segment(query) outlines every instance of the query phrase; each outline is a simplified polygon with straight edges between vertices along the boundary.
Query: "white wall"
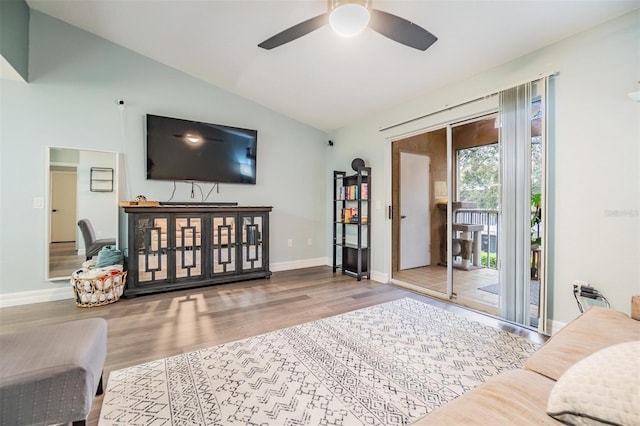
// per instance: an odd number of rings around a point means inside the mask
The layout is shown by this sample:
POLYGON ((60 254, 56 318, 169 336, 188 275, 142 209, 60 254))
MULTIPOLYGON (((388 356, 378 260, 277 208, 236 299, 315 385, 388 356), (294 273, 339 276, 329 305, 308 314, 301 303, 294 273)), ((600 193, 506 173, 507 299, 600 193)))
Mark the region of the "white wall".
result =
MULTIPOLYGON (((629 312, 630 295, 640 293, 640 234, 639 219, 640 177, 640 105, 627 97, 627 93, 637 91, 640 74, 640 12, 636 11, 598 27, 453 85, 442 88, 412 102, 389 110, 332 133, 331 138, 335 143, 328 160, 328 169, 345 169, 353 157, 363 157, 373 169, 373 202, 380 200, 383 207, 390 204, 390 157, 388 153, 388 139, 427 127, 427 119, 382 132, 378 129, 430 113, 522 82, 544 72, 560 72, 555 81, 555 119, 554 144, 551 149, 549 208, 550 242, 549 259, 550 319, 566 323, 579 313, 570 288, 574 280, 586 280, 601 290, 616 309, 629 312)), ((390 245, 386 210, 382 208, 373 214, 372 264, 377 276, 389 276, 390 245)), ((443 122, 465 111, 457 109, 429 119, 432 123, 438 119, 443 122)))
MULTIPOLYGON (((257 185, 221 185, 219 194, 214 191, 209 201, 234 201, 244 205, 272 205, 270 259, 273 265, 295 266, 307 262, 325 262, 325 158, 327 134, 151 60, 38 12, 32 11, 30 29, 30 84, 1 80, 0 85, 0 196, 0 296, 14 295, 20 292, 55 291, 66 295, 67 282, 45 282, 45 209, 34 209, 33 197, 46 197, 46 146, 53 146, 123 152, 128 180, 122 187, 121 200, 144 194, 151 200, 168 201, 173 188, 172 182, 146 181, 144 145, 144 118, 147 113, 190 119, 258 130, 257 185), (126 108, 122 113, 116 104, 119 99, 126 100, 126 108), (287 239, 294 239, 294 247, 287 247, 287 239), (310 237, 314 244, 306 245, 310 237)), ((191 185, 179 184, 174 201, 190 201, 191 185)))

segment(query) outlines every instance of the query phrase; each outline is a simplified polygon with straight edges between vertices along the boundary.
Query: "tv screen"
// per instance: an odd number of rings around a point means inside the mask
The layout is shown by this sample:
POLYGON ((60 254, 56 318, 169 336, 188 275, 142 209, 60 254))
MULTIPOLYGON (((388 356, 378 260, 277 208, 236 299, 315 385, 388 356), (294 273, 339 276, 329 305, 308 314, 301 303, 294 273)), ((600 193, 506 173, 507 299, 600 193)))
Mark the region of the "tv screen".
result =
POLYGON ((176 180, 256 184, 256 165, 257 131, 253 130, 147 114, 146 122, 147 142, 147 179, 160 180, 176 180))

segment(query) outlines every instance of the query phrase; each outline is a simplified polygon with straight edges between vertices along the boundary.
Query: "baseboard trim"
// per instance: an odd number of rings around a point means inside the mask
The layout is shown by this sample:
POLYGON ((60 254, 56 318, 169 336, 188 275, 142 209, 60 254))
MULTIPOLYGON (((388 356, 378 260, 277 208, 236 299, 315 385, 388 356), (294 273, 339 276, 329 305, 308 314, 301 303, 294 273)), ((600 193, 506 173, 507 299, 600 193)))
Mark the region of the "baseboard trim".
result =
POLYGON ((68 299, 73 299, 73 290, 68 284, 60 287, 47 289, 4 294, 0 294, 0 308, 53 301, 68 299))
POLYGON ((385 283, 389 283, 389 275, 386 273, 384 273, 376 271, 372 271, 371 274, 371 280, 382 283, 387 284, 385 283))
POLYGON ((271 263, 270 266, 270 270, 274 272, 290 270, 305 268, 309 267, 322 266, 329 265, 329 259, 325 257, 321 258, 306 259, 290 261, 271 263))

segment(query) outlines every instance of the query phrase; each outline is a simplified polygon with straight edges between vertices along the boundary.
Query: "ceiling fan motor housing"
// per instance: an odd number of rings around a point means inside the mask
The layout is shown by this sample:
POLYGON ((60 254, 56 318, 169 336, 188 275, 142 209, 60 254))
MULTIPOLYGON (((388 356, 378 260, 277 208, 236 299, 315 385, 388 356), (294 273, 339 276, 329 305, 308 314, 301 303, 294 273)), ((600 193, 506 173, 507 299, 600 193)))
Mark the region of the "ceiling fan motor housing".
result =
POLYGON ((339 35, 345 37, 351 37, 355 36, 364 30, 368 26, 371 15, 371 7, 370 0, 329 0, 329 26, 339 35))
POLYGON ((371 0, 328 0, 328 11, 331 12, 335 9, 341 6, 351 4, 358 5, 363 7, 370 11, 371 11, 371 0))

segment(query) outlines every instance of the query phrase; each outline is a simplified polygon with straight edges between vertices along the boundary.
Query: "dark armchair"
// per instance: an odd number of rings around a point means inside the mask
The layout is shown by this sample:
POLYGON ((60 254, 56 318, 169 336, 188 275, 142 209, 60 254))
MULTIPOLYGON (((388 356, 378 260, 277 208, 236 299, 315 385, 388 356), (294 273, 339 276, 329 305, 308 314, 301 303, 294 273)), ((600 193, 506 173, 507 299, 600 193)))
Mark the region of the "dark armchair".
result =
POLYGON ((86 260, 90 259, 98 253, 102 247, 111 245, 115 246, 116 243, 115 238, 100 239, 96 239, 94 230, 91 223, 88 219, 82 219, 78 221, 78 225, 82 233, 84 241, 86 253, 86 260))

